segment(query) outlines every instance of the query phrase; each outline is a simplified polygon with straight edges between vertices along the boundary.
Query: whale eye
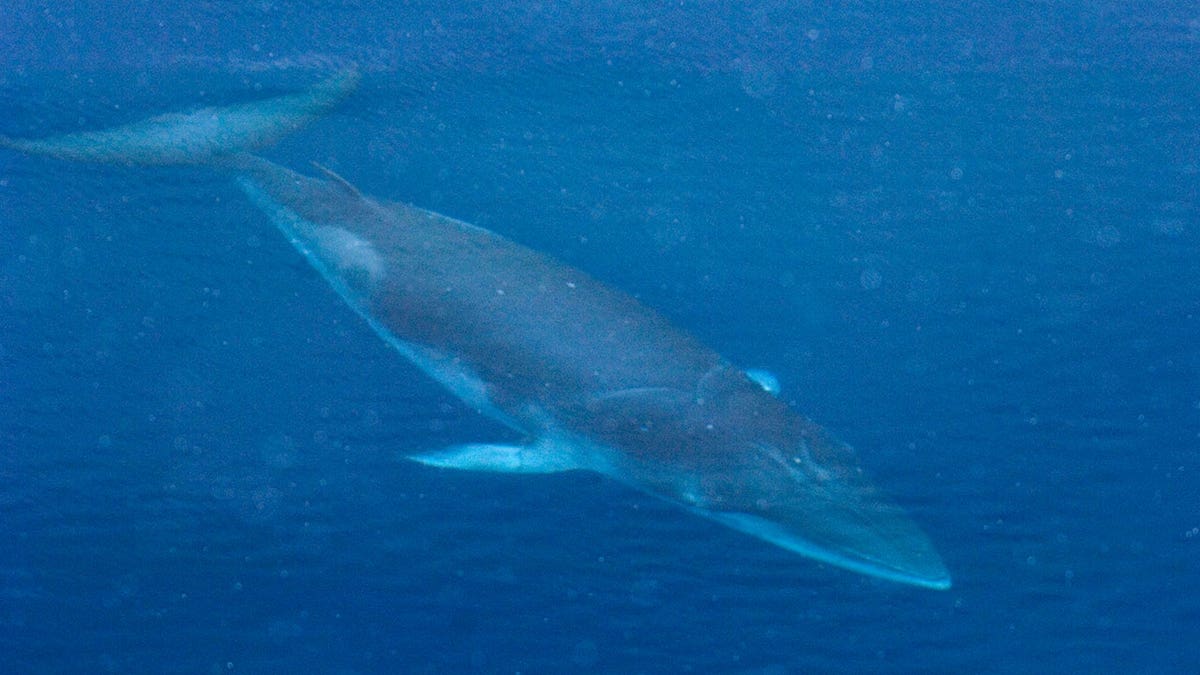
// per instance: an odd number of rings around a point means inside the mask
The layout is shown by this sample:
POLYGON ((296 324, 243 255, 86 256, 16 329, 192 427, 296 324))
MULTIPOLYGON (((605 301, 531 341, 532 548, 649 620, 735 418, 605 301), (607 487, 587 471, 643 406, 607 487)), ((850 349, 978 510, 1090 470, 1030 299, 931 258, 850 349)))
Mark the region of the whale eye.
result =
POLYGON ((793 480, 804 482, 827 482, 835 476, 829 470, 814 459, 808 441, 802 438, 797 440, 794 447, 787 453, 781 451, 772 445, 759 443, 755 444, 756 450, 773 464, 783 468, 790 475, 793 480))
POLYGON ((806 457, 798 456, 794 455, 790 456, 786 455, 773 445, 762 443, 756 443, 755 448, 759 454, 769 460, 770 464, 781 467, 790 474, 797 478, 803 478, 802 468, 807 462, 806 457))
POLYGON ((797 444, 796 451, 793 457, 793 463, 803 468, 806 476, 813 478, 821 482, 829 481, 834 477, 832 473, 813 457, 808 441, 802 437, 797 444))

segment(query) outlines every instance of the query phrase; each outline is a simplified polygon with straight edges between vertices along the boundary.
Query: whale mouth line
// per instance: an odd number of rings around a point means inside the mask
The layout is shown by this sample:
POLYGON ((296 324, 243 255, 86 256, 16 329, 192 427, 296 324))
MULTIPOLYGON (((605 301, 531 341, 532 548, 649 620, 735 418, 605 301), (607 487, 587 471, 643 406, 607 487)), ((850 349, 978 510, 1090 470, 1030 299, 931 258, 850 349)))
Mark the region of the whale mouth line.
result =
POLYGON ((790 551, 821 562, 869 576, 928 589, 946 590, 952 587, 951 576, 929 542, 922 538, 912 540, 907 547, 888 541, 877 535, 863 540, 863 544, 874 543, 882 554, 868 552, 868 546, 851 546, 852 538, 842 542, 829 541, 822 542, 814 538, 790 531, 780 524, 757 515, 737 512, 703 514, 708 517, 735 529, 790 551))

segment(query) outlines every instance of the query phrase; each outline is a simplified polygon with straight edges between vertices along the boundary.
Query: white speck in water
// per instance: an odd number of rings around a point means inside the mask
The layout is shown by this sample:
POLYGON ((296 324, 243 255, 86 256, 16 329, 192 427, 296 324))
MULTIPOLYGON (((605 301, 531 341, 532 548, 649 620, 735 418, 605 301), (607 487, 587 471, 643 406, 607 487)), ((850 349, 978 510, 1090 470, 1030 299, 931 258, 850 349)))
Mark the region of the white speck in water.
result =
POLYGON ((1106 248, 1114 246, 1120 243, 1122 239, 1121 233, 1114 225, 1107 225, 1098 229, 1095 234, 1095 243, 1099 246, 1106 248))
POLYGON ((860 273, 860 284, 863 289, 868 290, 874 290, 879 288, 882 283, 882 275, 877 269, 869 268, 860 273))
POLYGON ((572 662, 577 666, 584 668, 592 668, 599 662, 599 649, 597 645, 594 641, 585 639, 579 642, 574 646, 572 654, 572 662))
POLYGON ((1163 218, 1155 221, 1153 226, 1155 231, 1159 234, 1173 237, 1183 234, 1185 229, 1185 224, 1183 220, 1178 218, 1163 218))
POLYGON ((774 69, 764 65, 754 65, 745 67, 741 76, 741 88, 749 97, 760 98, 766 97, 774 93, 778 87, 779 81, 779 75, 774 69))

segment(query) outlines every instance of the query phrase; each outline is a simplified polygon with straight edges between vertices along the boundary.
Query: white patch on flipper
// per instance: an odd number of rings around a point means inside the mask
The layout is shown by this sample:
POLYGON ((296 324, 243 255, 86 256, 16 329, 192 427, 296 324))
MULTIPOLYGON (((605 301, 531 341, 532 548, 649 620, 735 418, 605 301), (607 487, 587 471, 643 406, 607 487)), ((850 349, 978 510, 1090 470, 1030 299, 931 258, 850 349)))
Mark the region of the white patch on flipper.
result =
POLYGON ((408 459, 430 466, 463 470, 509 473, 540 474, 593 468, 588 463, 580 461, 578 448, 553 437, 547 437, 528 445, 477 444, 460 445, 433 452, 410 455, 408 459))
POLYGON ((765 391, 777 397, 781 389, 778 378, 772 373, 766 370, 760 369, 749 369, 744 371, 746 376, 761 387, 765 391))

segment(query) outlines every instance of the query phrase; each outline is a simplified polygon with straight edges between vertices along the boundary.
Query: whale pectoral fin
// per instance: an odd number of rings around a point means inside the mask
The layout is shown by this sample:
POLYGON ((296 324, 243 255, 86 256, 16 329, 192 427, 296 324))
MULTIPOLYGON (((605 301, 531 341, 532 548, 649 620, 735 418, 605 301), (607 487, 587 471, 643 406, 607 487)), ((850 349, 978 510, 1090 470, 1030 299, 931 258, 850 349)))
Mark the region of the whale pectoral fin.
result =
POLYGON ((464 470, 532 474, 554 473, 589 468, 579 464, 570 449, 554 442, 539 442, 529 445, 475 444, 460 445, 432 452, 409 455, 408 459, 430 466, 464 470))

